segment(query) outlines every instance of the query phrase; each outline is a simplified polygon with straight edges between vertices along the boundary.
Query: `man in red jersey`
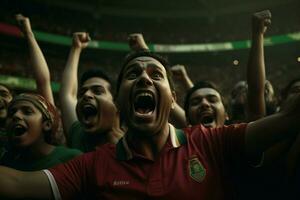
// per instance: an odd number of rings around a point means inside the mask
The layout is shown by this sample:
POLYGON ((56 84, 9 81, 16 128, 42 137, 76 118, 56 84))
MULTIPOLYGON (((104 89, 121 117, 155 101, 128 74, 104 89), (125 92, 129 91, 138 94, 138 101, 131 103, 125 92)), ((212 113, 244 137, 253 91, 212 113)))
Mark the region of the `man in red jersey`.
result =
POLYGON ((262 152, 274 143, 297 134, 298 123, 300 112, 300 95, 295 95, 281 112, 252 123, 208 129, 201 125, 196 126, 182 130, 177 130, 168 123, 169 114, 175 103, 175 95, 166 61, 155 54, 148 52, 135 52, 134 54, 126 58, 118 80, 116 102, 122 118, 126 123, 128 130, 124 137, 116 144, 107 144, 101 147, 97 151, 85 154, 69 162, 57 166, 48 170, 33 172, 21 172, 0 166, 0 196, 13 198, 68 199, 204 199, 234 199, 235 195, 232 183, 233 172, 247 164, 247 159, 256 156, 260 156, 262 152))

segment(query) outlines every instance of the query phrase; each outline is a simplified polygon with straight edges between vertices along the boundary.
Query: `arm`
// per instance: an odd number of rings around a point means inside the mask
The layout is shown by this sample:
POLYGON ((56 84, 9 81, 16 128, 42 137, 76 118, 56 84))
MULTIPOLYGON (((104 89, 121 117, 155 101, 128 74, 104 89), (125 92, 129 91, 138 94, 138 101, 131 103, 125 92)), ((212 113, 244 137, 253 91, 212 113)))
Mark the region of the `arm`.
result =
POLYGON ((247 128, 245 138, 245 148, 246 152, 249 157, 253 157, 253 155, 259 155, 273 145, 286 139, 291 138, 297 134, 299 129, 300 109, 300 94, 297 94, 290 99, 286 105, 280 112, 250 123, 247 128))
POLYGON ((194 84, 193 83, 188 75, 184 65, 176 65, 171 67, 171 71, 175 80, 179 82, 183 85, 185 90, 188 90, 193 87, 194 84))
MULTIPOLYGON (((184 88, 184 91, 186 91, 193 87, 193 83, 190 79, 188 75, 184 65, 176 65, 171 68, 171 70, 172 74, 175 80, 182 84, 184 88)), ((183 128, 187 127, 187 123, 185 115, 185 111, 184 111, 177 102, 174 107, 171 111, 170 116, 170 122, 177 128, 183 128)), ((181 92, 180 95, 186 95, 181 92)))
POLYGON ((32 31, 30 22, 29 18, 22 16, 24 15, 18 14, 17 16, 16 14, 16 19, 20 26, 23 34, 26 39, 27 39, 30 55, 31 60, 33 69, 33 73, 36 81, 38 94, 39 93, 55 106, 54 101, 51 85, 50 74, 47 63, 39 46, 32 31))
POLYGON ((143 35, 139 33, 132 33, 134 34, 130 34, 128 38, 129 45, 131 50, 135 51, 144 50, 149 50, 149 49, 145 41, 144 40, 143 35))
POLYGON ((80 56, 82 49, 86 48, 90 39, 87 33, 79 32, 73 34, 73 42, 65 68, 63 72, 60 93, 60 98, 62 117, 63 126, 65 133, 68 133, 71 126, 77 119, 76 110, 77 98, 78 82, 77 78, 78 70, 78 65, 80 56))
POLYGON ((265 100, 264 96, 265 80, 265 73, 264 50, 263 42, 264 38, 264 35, 267 29, 267 27, 271 22, 271 14, 269 10, 265 10, 265 11, 254 13, 252 19, 252 42, 247 68, 247 81, 248 85, 247 100, 248 98, 247 119, 248 121, 252 121, 260 118, 266 116, 265 100))
POLYGON ((25 198, 32 199, 52 199, 52 192, 50 184, 47 177, 45 173, 41 171, 29 172, 24 172, 1 166, 0 167, 0 197, 3 197, 17 199, 25 198))
POLYGON ((187 124, 185 114, 185 112, 176 102, 175 105, 173 109, 171 110, 169 119, 170 123, 174 125, 177 128, 181 128, 179 129, 187 127, 187 124))

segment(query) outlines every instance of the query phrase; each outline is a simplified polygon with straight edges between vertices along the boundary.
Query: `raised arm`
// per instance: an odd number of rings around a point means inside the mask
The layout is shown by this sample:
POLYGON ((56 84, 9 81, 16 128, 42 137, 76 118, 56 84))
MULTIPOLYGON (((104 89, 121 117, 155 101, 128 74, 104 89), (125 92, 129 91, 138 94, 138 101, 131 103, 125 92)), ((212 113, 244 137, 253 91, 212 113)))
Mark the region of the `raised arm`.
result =
POLYGON ((65 133, 68 133, 71 126, 77 120, 76 109, 77 100, 78 80, 78 65, 80 56, 82 49, 86 48, 90 39, 88 33, 81 32, 73 33, 73 42, 65 68, 63 72, 60 93, 60 99, 62 115, 62 120, 65 133))
MULTIPOLYGON (((171 71, 173 76, 173 78, 176 82, 176 83, 181 85, 182 86, 183 86, 184 91, 182 94, 182 91, 177 91, 177 94, 184 96, 185 96, 185 92, 192 88, 194 84, 193 83, 188 75, 184 65, 175 65, 171 67, 171 71)), ((185 112, 183 108, 177 103, 176 103, 174 108, 171 110, 170 117, 170 122, 177 128, 183 128, 187 126, 187 121, 185 116, 185 112)))
POLYGON ((247 76, 248 90, 247 97, 248 95, 247 112, 247 121, 252 121, 260 118, 266 116, 265 99, 264 95, 265 87, 265 80, 266 82, 265 73, 264 48, 264 44, 263 43, 264 39, 264 35, 268 27, 271 23, 271 14, 269 10, 265 10, 260 12, 254 13, 252 17, 252 41, 247 68, 247 76))
POLYGON ((43 54, 36 40, 32 30, 29 18, 23 16, 23 15, 19 14, 17 16, 16 14, 16 19, 22 31, 22 32, 28 43, 29 50, 32 67, 37 86, 37 91, 50 102, 54 105, 54 100, 52 91, 51 86, 51 82, 49 69, 43 54))
POLYGON ((182 85, 186 91, 193 87, 194 84, 193 83, 188 75, 187 71, 186 70, 184 65, 175 65, 171 67, 171 71, 173 75, 174 80, 178 83, 182 85))
POLYGON ((132 33, 134 34, 130 34, 128 38, 129 45, 131 50, 135 51, 144 50, 149 50, 149 49, 145 41, 144 40, 143 35, 140 33, 132 33))
POLYGON ((51 187, 46 174, 42 171, 30 172, 24 172, 1 166, 0 167, 0 199, 6 198, 13 199, 53 199, 51 187))

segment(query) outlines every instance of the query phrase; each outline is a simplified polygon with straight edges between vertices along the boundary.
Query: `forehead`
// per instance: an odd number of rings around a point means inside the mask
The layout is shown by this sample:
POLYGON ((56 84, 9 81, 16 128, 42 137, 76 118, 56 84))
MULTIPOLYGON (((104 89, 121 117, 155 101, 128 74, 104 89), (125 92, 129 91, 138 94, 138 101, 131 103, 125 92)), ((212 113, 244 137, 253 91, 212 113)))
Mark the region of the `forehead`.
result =
POLYGON ((235 85, 233 90, 237 90, 246 89, 247 87, 247 85, 245 81, 241 81, 239 82, 235 85))
POLYGON ((92 77, 94 78, 87 79, 83 84, 81 87, 81 88, 84 87, 101 86, 108 89, 111 87, 110 83, 104 79, 99 77, 92 77))
POLYGON ((139 66, 144 67, 148 67, 149 65, 154 66, 158 68, 161 68, 164 72, 165 70, 165 69, 163 65, 159 61, 154 58, 145 56, 140 56, 142 57, 138 57, 131 60, 125 67, 125 71, 132 67, 139 66))
POLYGON ((36 108, 33 103, 29 102, 31 101, 22 100, 18 100, 16 101, 12 104, 11 108, 14 107, 30 107, 35 109, 36 108))
POLYGON ((190 99, 202 97, 211 96, 215 96, 219 98, 220 100, 221 98, 221 97, 219 93, 219 91, 218 93, 215 89, 211 88, 200 88, 193 92, 193 94, 192 94, 190 99))

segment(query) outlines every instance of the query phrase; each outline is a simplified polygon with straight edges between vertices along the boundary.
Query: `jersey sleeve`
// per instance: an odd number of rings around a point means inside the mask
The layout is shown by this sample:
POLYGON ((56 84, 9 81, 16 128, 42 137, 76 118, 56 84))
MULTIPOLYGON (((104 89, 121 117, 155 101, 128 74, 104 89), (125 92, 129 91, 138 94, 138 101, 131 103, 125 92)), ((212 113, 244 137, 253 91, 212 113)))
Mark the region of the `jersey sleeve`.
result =
POLYGON ((58 165, 52 168, 45 172, 46 173, 51 184, 52 189, 54 197, 60 197, 65 200, 70 199, 85 199, 84 194, 87 190, 89 184, 88 180, 92 177, 91 174, 94 171, 93 168, 95 160, 94 152, 79 156, 72 160, 66 163, 58 165), (58 192, 60 194, 57 194, 57 190, 58 192))
POLYGON ((247 124, 235 124, 233 125, 225 126, 218 128, 206 128, 202 126, 198 126, 194 128, 192 128, 191 133, 192 140, 195 144, 202 152, 206 152, 210 159, 214 159, 219 165, 223 165, 225 167, 229 167, 238 166, 243 163, 244 165, 246 161, 245 148, 245 135, 247 124))

